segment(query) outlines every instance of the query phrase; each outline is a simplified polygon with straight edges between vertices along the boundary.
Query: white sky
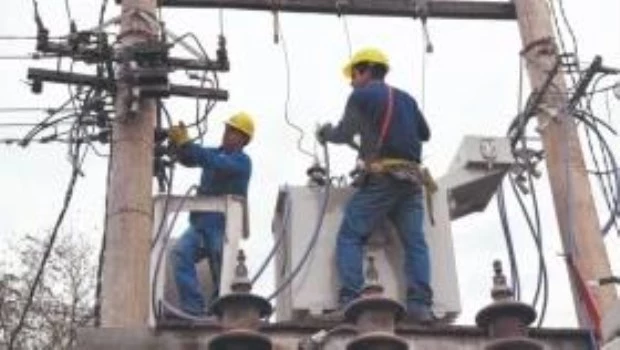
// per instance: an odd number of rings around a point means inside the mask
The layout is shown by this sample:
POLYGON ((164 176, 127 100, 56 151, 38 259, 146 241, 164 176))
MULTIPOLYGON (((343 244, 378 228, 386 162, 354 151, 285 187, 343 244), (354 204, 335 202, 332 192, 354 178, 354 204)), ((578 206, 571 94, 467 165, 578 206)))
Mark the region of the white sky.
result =
MULTIPOLYGON (((516 22, 430 20, 429 28, 435 52, 426 59, 426 84, 422 84, 423 41, 419 22, 408 19, 385 19, 361 17, 347 17, 353 49, 368 45, 381 47, 390 56, 392 68, 387 80, 424 100, 425 113, 434 136, 425 150, 425 162, 438 177, 445 172, 463 136, 467 134, 503 136, 517 109, 518 76, 520 41, 516 22)), ((256 266, 269 251, 271 243, 271 221, 279 185, 305 183, 305 171, 312 161, 296 150, 297 133, 284 122, 286 82, 282 46, 273 44, 273 17, 268 13, 225 10, 223 19, 232 67, 231 72, 220 76, 222 87, 230 91, 230 100, 217 106, 212 114, 207 142, 216 145, 220 139, 222 123, 234 110, 246 109, 257 118, 257 135, 248 150, 253 159, 254 169, 250 194, 252 237, 247 243, 251 265, 256 266)), ((303 145, 313 150, 313 130, 318 122, 338 120, 350 88, 339 72, 348 55, 343 21, 335 16, 281 14, 280 19, 291 63, 290 118, 307 132, 303 145)), ((70 170, 65 146, 33 145, 27 148, 0 145, 0 241, 15 239, 27 233, 41 233, 52 228, 61 204, 70 170)), ((487 211, 452 223, 463 307, 460 323, 472 324, 475 312, 488 303, 492 260, 500 257, 507 264, 506 253, 494 200, 487 211)), ((564 0, 565 8, 579 42, 579 53, 582 61, 590 61, 596 53, 602 55, 606 65, 620 67, 620 3, 616 0, 564 0)), ((544 248, 549 267, 551 296, 546 326, 572 326, 575 320, 552 207, 547 180, 538 183, 544 231, 544 248)), ((105 200, 106 161, 91 154, 85 166, 86 177, 80 180, 63 230, 88 234, 98 243, 102 231, 105 200)), ((0 86, 0 107, 56 106, 67 97, 66 87, 46 85, 43 95, 33 95, 24 83, 27 67, 54 67, 47 62, 2 61, 0 72, 3 82, 0 86)), ((209 53, 214 54, 216 38, 219 30, 218 10, 176 10, 164 9, 164 17, 168 28, 178 34, 192 31, 202 40, 209 53)), ((537 269, 534 246, 518 212, 514 198, 508 196, 526 301, 532 299, 537 269)), ((0 15, 0 35, 35 35, 30 1, 3 0, 0 15)), ((63 0, 41 0, 41 14, 52 35, 65 34, 68 30, 63 0)), ((99 2, 69 0, 79 28, 92 27, 97 21, 99 2)), ((352 166, 355 156, 349 149, 332 147, 335 173, 346 173, 352 166)), ((193 117, 193 101, 172 99, 168 104, 174 119, 190 121, 193 117)), ((34 42, 0 41, 0 56, 33 52, 34 42)), ((181 193, 199 178, 198 171, 182 169, 176 173, 175 193, 181 193)), ((620 274, 620 241, 612 232, 606 240, 615 275, 620 274)), ((43 116, 36 113, 1 114, 0 123, 38 121, 43 116)), ((599 108, 599 116, 618 128, 620 105, 612 96, 610 101, 614 113, 610 118, 599 108)), ((28 130, 0 127, 0 138, 21 136, 28 130)), ((264 278, 255 291, 268 294, 273 287, 269 278, 264 278)), ((108 17, 118 13, 118 8, 111 2, 108 17)), ((612 148, 618 148, 618 139, 609 138, 612 148)), ((601 221, 607 218, 607 211, 600 210, 601 221)))

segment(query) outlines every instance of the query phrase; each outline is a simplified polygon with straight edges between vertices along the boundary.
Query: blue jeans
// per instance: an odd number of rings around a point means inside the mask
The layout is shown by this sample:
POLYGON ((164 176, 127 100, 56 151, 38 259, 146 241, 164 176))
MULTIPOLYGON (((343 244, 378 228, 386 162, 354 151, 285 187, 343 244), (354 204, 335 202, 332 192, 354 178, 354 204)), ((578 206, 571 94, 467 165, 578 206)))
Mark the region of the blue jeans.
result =
POLYGON ((359 189, 351 198, 346 208, 337 239, 337 264, 341 285, 339 300, 342 307, 358 296, 364 283, 363 270, 363 246, 374 227, 386 218, 390 219, 399 231, 404 241, 405 264, 404 269, 407 281, 407 303, 416 303, 428 305, 432 304, 432 292, 430 286, 430 267, 428 247, 425 238, 423 229, 424 213, 424 195, 419 187, 409 183, 392 179, 387 175, 376 175, 370 177, 365 185, 359 189))
POLYGON ((209 262, 214 289, 212 298, 218 298, 223 244, 223 237, 225 230, 221 214, 210 213, 206 217, 201 214, 200 225, 191 224, 178 240, 173 248, 172 261, 181 309, 190 314, 199 316, 205 314, 205 299, 203 295, 201 286, 198 280, 195 265, 206 257, 209 262))

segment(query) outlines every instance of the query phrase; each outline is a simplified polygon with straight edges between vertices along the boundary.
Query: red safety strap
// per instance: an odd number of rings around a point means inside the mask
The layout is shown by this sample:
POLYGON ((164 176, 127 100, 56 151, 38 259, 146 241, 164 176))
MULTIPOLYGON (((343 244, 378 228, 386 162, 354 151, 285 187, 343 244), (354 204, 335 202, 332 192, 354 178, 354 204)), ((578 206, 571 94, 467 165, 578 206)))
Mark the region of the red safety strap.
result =
POLYGON ((601 313, 594 297, 578 268, 570 256, 566 258, 569 270, 573 275, 576 281, 578 291, 583 302, 586 311, 594 329, 595 335, 599 341, 602 333, 601 328, 601 313))
POLYGON ((394 98, 393 93, 393 88, 388 85, 388 101, 384 116, 383 116, 380 136, 378 140, 376 148, 377 152, 381 149, 382 146, 388 131, 391 124, 393 113, 394 98))

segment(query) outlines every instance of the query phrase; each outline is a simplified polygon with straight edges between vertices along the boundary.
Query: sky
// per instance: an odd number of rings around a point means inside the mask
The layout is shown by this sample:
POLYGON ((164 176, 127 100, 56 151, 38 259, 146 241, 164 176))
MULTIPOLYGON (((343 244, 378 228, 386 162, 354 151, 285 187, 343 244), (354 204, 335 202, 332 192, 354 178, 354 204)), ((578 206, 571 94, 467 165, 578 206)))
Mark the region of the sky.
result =
MULTIPOLYGON (((279 14, 282 39, 279 44, 274 44, 274 19, 271 13, 225 10, 197 10, 163 9, 163 17, 169 29, 178 34, 194 32, 210 54, 214 54, 220 26, 227 38, 232 71, 220 75, 221 87, 231 92, 229 101, 217 105, 211 115, 205 144, 217 145, 221 138, 224 120, 236 111, 245 110, 254 115, 257 122, 256 137, 247 149, 254 163, 249 197, 251 212, 251 238, 243 244, 248 248, 250 268, 256 268, 271 248, 271 226, 278 190, 284 184, 303 185, 306 181, 305 171, 314 160, 297 149, 298 133, 286 123, 285 116, 304 130, 303 147, 312 153, 316 148, 312 135, 318 123, 339 120, 350 87, 341 74, 341 68, 349 55, 348 36, 353 50, 367 46, 378 46, 390 56, 391 70, 386 81, 411 93, 420 101, 434 136, 424 149, 424 162, 438 177, 445 173, 464 135, 503 136, 518 109, 520 39, 516 21, 463 21, 430 19, 428 26, 435 52, 426 55, 420 23, 411 19, 377 18, 347 16, 279 14)), ((66 145, 34 145, 25 148, 0 144, 0 250, 9 258, 8 245, 26 234, 43 235, 51 229, 60 209, 70 172, 66 145)), ((452 227, 463 311, 458 323, 472 324, 475 313, 490 302, 491 262, 501 258, 507 266, 506 250, 494 200, 485 211, 454 221, 452 227)), ((620 3, 616 0, 564 0, 565 11, 577 39, 580 59, 585 65, 596 55, 601 55, 606 66, 620 67, 620 3)), ((544 227, 544 250, 549 268, 551 297, 545 326, 568 327, 576 325, 547 178, 545 172, 537 184, 544 227)), ((91 155, 87 158, 62 233, 86 235, 96 243, 100 241, 104 219, 107 159, 91 155)), ((22 60, 1 60, 0 107, 55 107, 68 97, 66 87, 46 85, 42 95, 33 95, 25 82, 27 67, 54 67, 56 63, 22 60)), ((524 300, 532 300, 537 270, 536 252, 513 196, 508 199, 523 287, 524 300)), ((34 36, 35 30, 30 1, 4 0, 0 14, 0 36, 20 35, 34 36)), ((67 14, 63 0, 40 1, 40 12, 52 35, 62 35, 68 32, 67 14)), ((80 30, 96 25, 99 8, 92 2, 69 0, 70 10, 80 30)), ((331 147, 333 173, 346 175, 353 165, 356 155, 345 147, 331 147)), ((175 121, 194 119, 193 100, 172 99, 166 102, 175 121)), ((34 41, 0 40, 0 56, 22 55, 34 51, 34 41)), ((620 103, 611 95, 608 100, 612 114, 605 114, 604 97, 598 99, 595 106, 601 118, 616 128, 620 122, 620 103)), ((178 169, 173 193, 181 194, 199 179, 198 170, 178 169)), ((605 239, 614 274, 620 274, 620 239, 613 232, 605 239)), ((39 113, 0 113, 0 123, 35 122, 44 117, 39 113)), ((0 139, 23 136, 28 129, 0 127, 0 139)), ((271 279, 265 276, 256 286, 256 293, 269 294, 273 288, 271 279)), ((111 2, 107 17, 118 14, 119 8, 111 2)), ((611 147, 617 150, 618 138, 608 137, 611 147)), ((608 216, 603 206, 599 205, 601 221, 608 216)), ((566 27, 562 26, 565 39, 570 43, 566 27)), ((611 78, 604 81, 610 84, 620 79, 611 78)), ((523 93, 528 93, 526 76, 523 93)), ((175 75, 172 79, 183 80, 183 76, 175 75)), ((77 71, 89 68, 77 66, 77 71)))

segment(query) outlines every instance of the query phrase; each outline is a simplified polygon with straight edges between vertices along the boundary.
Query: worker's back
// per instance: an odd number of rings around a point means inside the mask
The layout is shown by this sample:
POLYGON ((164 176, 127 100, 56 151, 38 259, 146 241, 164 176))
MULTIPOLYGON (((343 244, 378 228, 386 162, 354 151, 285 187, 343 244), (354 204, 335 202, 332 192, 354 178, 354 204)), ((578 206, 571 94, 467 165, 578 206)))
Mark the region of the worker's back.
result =
MULTIPOLYGON (((379 156, 383 158, 398 158, 412 160, 419 162, 422 150, 422 141, 427 141, 430 137, 430 132, 427 124, 414 98, 406 92, 392 87, 393 101, 391 116, 388 122, 386 133, 379 151, 379 156)), ((389 85, 379 81, 373 81, 365 86, 355 88, 348 100, 348 109, 357 111, 360 115, 360 123, 359 127, 362 143, 360 153, 363 159, 377 151, 377 145, 387 117, 386 110, 389 104, 389 85)))

